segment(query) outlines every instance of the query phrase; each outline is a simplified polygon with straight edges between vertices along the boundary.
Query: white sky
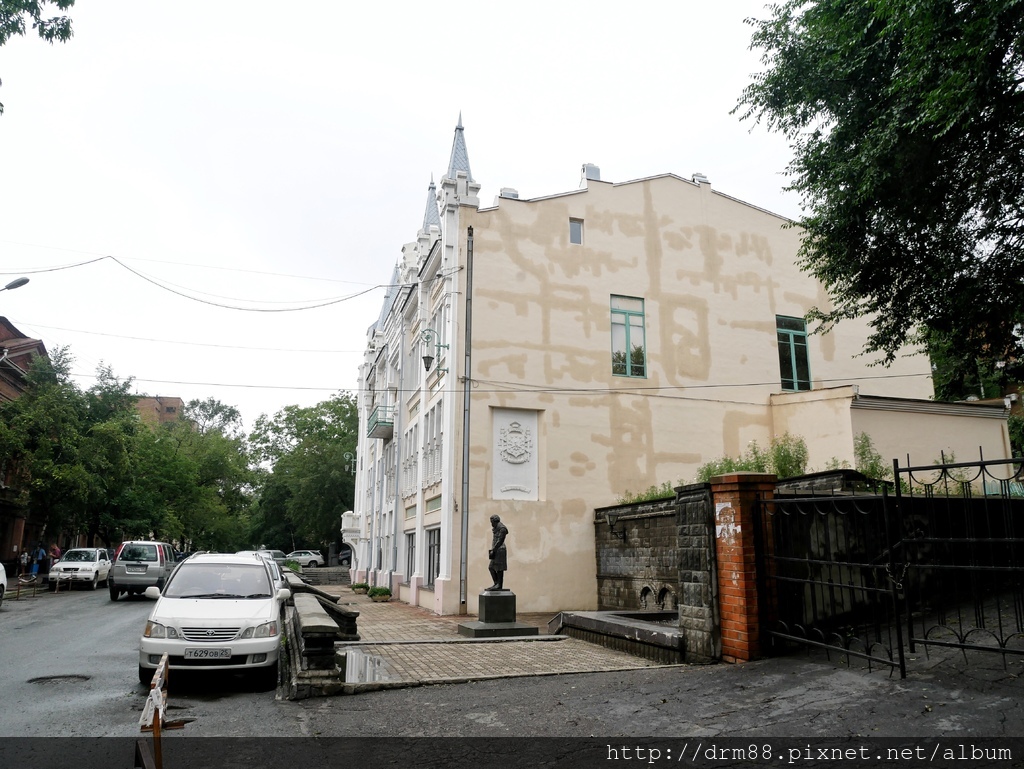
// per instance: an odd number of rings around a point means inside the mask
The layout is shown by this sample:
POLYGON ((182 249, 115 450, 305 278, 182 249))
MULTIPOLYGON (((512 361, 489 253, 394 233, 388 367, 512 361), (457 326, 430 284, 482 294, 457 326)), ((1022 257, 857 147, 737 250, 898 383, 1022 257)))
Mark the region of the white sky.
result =
POLYGON ((368 326, 376 319, 394 263, 421 224, 428 182, 446 171, 454 128, 461 111, 471 165, 484 206, 506 185, 527 198, 577 189, 583 162, 600 165, 603 180, 617 182, 660 173, 705 173, 717 190, 784 215, 797 216, 797 199, 781 192, 790 153, 784 141, 729 114, 750 76, 761 68, 744 17, 766 17, 763 0, 637 2, 548 0, 541 2, 358 3, 318 0, 287 6, 262 0, 81 0, 73 10, 73 40, 51 47, 31 35, 0 46, 0 148, 0 285, 25 274, 29 285, 0 295, 0 314, 49 347, 70 345, 80 386, 90 387, 101 360, 145 394, 218 399, 241 410, 246 425, 289 404, 310 405, 355 386, 368 326), (363 296, 317 309, 252 313, 197 301, 263 310, 302 307, 363 292, 363 296), (106 255, 117 259, 68 268, 106 255), (183 295, 154 285, 125 266, 183 295))

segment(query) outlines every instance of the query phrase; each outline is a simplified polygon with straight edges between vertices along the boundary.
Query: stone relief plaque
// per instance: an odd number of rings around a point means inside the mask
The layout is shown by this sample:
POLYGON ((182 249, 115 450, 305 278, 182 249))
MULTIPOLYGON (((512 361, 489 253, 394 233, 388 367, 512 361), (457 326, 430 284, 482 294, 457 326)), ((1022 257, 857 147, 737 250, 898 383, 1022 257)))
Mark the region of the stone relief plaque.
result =
POLYGON ((493 474, 492 499, 538 500, 538 448, 536 443, 538 412, 526 410, 497 408, 492 410, 492 421, 494 441, 493 452, 493 474))

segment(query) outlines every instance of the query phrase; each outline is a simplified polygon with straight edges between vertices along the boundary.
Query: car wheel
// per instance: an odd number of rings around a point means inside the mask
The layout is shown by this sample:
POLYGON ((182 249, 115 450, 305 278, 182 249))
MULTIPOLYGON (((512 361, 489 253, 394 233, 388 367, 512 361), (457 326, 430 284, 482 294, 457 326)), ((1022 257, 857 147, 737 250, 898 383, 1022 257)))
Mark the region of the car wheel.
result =
POLYGON ((90 589, 92 590, 96 590, 98 586, 99 579, 98 578, 98 574, 97 574, 95 575, 94 575, 93 579, 90 585, 90 589))
POLYGON ((119 596, 120 591, 118 589, 113 583, 109 583, 109 589, 110 601, 117 601, 119 596))
POLYGON ((48 580, 48 590, 51 592, 55 592, 57 588, 57 584, 56 582, 52 580, 48 580))
POLYGON ((309 561, 306 565, 307 568, 314 568, 318 566, 317 562, 315 561, 309 561))
POLYGON ((146 686, 150 686, 156 671, 155 669, 150 669, 139 665, 138 670, 140 683, 146 686))
POLYGON ((5 592, 4 588, 1 584, 0 587, 0 608, 2 608, 2 605, 5 592))

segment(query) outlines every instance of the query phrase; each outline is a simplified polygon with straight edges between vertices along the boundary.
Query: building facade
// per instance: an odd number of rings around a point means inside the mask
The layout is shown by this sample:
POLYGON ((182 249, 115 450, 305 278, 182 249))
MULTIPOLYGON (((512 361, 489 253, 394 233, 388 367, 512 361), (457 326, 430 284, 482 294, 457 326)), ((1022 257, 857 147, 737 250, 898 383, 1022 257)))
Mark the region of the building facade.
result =
POLYGON ((812 307, 828 307, 827 294, 796 262, 801 234, 786 219, 717 191, 702 174, 688 179, 668 174, 618 183, 603 181, 596 166, 586 165, 580 190, 528 200, 504 188, 492 207, 481 207, 460 119, 447 172, 437 185, 430 183, 422 227, 400 255, 380 315, 369 329, 361 373, 359 467, 354 511, 344 517, 343 536, 355 545, 354 578, 389 586, 399 598, 443 614, 476 613, 478 593, 490 583, 487 553, 494 513, 508 526, 509 571, 504 585, 516 592, 520 611, 587 610, 598 604, 593 509, 614 504, 625 492, 692 481, 700 464, 724 455, 739 456, 753 441, 763 447, 787 432, 808 442, 811 470, 835 461, 854 463, 854 438, 867 431, 881 455, 929 463, 943 452, 975 457, 980 445, 987 457, 1010 456, 1003 408, 933 403, 930 364, 924 355, 901 356, 887 369, 860 354, 869 330, 865 321, 848 320, 827 334, 812 333, 803 319, 812 307))
MULTIPOLYGON (((5 458, 0 463, 0 560, 5 566, 9 574, 16 574, 16 563, 23 549, 28 549, 42 538, 44 523, 34 520, 21 495, 29 480, 15 461, 5 458)), ((49 357, 42 340, 27 337, 5 318, 0 317, 0 402, 10 402, 19 397, 27 387, 27 375, 32 362, 38 357, 49 357)))

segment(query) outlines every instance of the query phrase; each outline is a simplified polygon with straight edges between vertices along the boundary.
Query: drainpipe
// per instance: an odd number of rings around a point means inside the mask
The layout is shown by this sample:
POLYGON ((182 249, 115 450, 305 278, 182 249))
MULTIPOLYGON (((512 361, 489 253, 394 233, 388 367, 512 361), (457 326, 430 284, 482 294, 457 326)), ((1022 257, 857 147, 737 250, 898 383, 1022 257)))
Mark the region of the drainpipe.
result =
POLYGON ((401 411, 399 400, 404 389, 405 329, 405 319, 403 314, 399 338, 401 346, 398 357, 398 389, 395 394, 394 412, 395 436, 395 461, 394 486, 393 535, 391 565, 388 571, 387 588, 392 589, 392 577, 397 563, 398 541, 398 514, 401 496, 400 491, 402 434, 401 411))
POLYGON ((472 302, 474 230, 468 226, 467 249, 466 296, 465 305, 465 344, 463 386, 464 406, 462 476, 462 497, 461 524, 462 528, 460 562, 460 601, 463 606, 467 603, 467 582, 469 507, 470 415, 472 302))

